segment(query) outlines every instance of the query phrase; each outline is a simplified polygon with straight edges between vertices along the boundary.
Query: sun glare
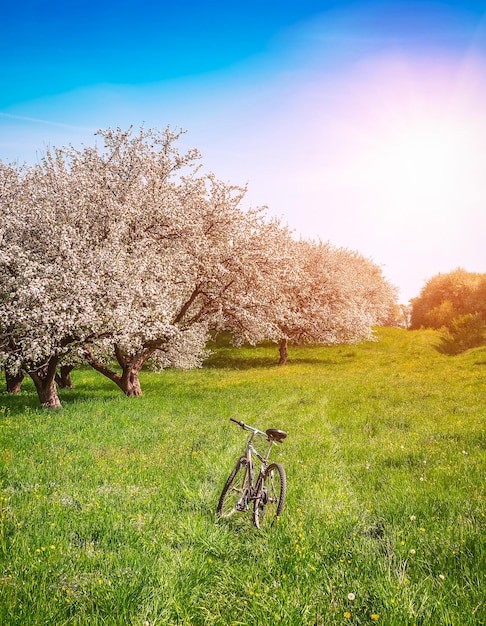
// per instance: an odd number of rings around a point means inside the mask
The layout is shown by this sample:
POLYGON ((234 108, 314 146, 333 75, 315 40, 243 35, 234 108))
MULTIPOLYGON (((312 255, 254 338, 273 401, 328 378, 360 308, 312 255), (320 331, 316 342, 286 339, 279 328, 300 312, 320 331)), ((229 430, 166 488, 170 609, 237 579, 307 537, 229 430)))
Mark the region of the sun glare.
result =
POLYGON ((383 137, 371 159, 388 195, 394 198, 395 205, 412 213, 423 213, 435 217, 448 211, 458 209, 457 204, 464 195, 464 187, 471 183, 468 179, 471 172, 471 167, 480 157, 469 134, 466 120, 456 119, 445 122, 428 117, 405 126, 397 126, 383 137))
POLYGON ((415 218, 424 228, 431 227, 437 233, 453 235, 454 230, 469 212, 477 213, 483 205, 485 172, 483 164, 486 147, 486 131, 483 112, 479 110, 467 89, 453 89, 452 85, 438 79, 442 75, 434 67, 420 75, 419 69, 415 67, 418 78, 413 83, 407 74, 393 66, 359 77, 354 94, 358 96, 350 105, 345 114, 348 124, 343 133, 339 153, 339 165, 343 173, 342 188, 371 215, 394 227, 394 233, 415 218))

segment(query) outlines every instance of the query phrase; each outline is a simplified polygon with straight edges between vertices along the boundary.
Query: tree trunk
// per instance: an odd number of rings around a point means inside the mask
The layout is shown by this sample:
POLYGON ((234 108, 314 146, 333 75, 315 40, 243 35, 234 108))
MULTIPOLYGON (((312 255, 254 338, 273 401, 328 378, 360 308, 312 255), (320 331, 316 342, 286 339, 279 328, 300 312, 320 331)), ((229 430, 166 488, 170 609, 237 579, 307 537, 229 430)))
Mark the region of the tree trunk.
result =
POLYGON ((53 356, 49 360, 47 364, 36 370, 28 371, 29 375, 32 379, 36 388, 39 399, 42 406, 48 408, 60 408, 61 404, 57 392, 57 388, 55 382, 55 378, 58 362, 58 357, 53 356))
POLYGON ((59 372, 56 372, 55 379, 58 386, 63 389, 66 388, 72 389, 73 385, 70 373, 74 368, 73 366, 63 365, 59 368, 59 372))
POLYGON ((35 380, 34 380, 41 405, 46 408, 60 408, 61 404, 59 398, 57 394, 57 388, 54 380, 47 381, 43 381, 41 385, 36 384, 35 380))
POLYGON ((126 355, 117 345, 114 346, 115 354, 117 360, 122 370, 121 375, 113 371, 101 363, 91 354, 86 345, 84 351, 85 357, 88 363, 96 370, 108 378, 118 386, 126 396, 131 397, 141 396, 142 392, 139 378, 139 374, 144 364, 157 348, 159 344, 155 343, 145 348, 139 353, 133 356, 126 355))
POLYGON ((20 391, 21 387, 24 377, 24 373, 21 371, 14 375, 9 374, 6 370, 5 374, 6 382, 6 389, 8 393, 16 394, 20 391))
POLYGON ((288 355, 288 340, 286 339, 281 339, 279 346, 279 350, 280 356, 279 365, 284 365, 287 363, 288 355))
POLYGON ((131 365, 125 367, 122 375, 119 379, 118 385, 122 390, 126 396, 131 397, 141 396, 142 394, 141 386, 139 378, 139 373, 142 366, 138 367, 131 365))

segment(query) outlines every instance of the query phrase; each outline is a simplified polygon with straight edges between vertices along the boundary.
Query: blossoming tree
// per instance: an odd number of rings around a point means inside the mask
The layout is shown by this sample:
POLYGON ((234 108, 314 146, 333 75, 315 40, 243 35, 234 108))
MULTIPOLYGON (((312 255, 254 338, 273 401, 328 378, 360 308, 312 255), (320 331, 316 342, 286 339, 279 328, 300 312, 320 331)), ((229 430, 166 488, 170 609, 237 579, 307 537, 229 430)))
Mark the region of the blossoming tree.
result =
POLYGON ((291 239, 289 233, 275 220, 266 220, 264 211, 240 208, 245 190, 224 184, 211 175, 199 175, 196 168, 198 153, 193 150, 182 156, 175 145, 179 136, 167 129, 164 133, 143 129, 138 133, 111 129, 100 132, 104 147, 66 148, 50 151, 38 165, 20 173, 4 167, 4 186, 11 191, 1 195, 5 218, 0 227, 5 244, 0 266, 0 278, 5 286, 1 328, 11 344, 3 349, 3 359, 11 372, 27 371, 34 381, 42 403, 51 407, 59 404, 54 382, 56 370, 62 359, 83 358, 118 385, 128 395, 140 395, 139 370, 148 360, 158 367, 192 367, 202 363, 209 329, 231 329, 236 340, 253 342, 268 337, 277 338, 279 331, 268 312, 277 300, 276 276, 286 254, 282 241, 291 239), (110 365, 116 360, 118 371, 110 365))
POLYGON ((0 231, 2 242, 0 257, 0 283, 1 287, 0 334, 4 339, 0 355, 7 373, 13 378, 23 371, 30 375, 36 387, 41 403, 53 407, 60 406, 54 381, 59 363, 73 345, 101 332, 95 305, 96 291, 93 287, 93 278, 96 272, 96 251, 82 245, 68 216, 70 207, 68 203, 73 192, 72 182, 59 155, 49 154, 44 162, 31 168, 2 167, 0 173, 2 181, 0 231))
POLYGON ((371 338, 373 326, 378 325, 388 318, 396 303, 396 290, 384 277, 381 270, 375 263, 356 252, 343 248, 337 248, 328 243, 301 240, 295 244, 295 256, 296 270, 289 276, 282 294, 284 302, 281 307, 282 314, 277 323, 283 334, 280 344, 280 365, 286 364, 288 356, 288 342, 299 344, 309 343, 320 344, 357 343, 371 338))

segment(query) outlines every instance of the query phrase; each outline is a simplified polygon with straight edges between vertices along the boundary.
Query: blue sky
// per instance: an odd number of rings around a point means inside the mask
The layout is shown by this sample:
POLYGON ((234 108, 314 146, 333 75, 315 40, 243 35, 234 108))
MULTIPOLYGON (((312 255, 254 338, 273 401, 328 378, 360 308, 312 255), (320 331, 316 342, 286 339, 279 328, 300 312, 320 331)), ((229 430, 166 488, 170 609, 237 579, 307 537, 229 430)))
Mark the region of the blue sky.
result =
POLYGON ((386 276, 401 289, 402 302, 418 294, 426 279, 460 266, 471 271, 486 272, 486 254, 482 239, 486 220, 486 2, 319 2, 308 0, 292 2, 133 2, 38 2, 21 0, 0 6, 0 159, 34 162, 47 146, 94 142, 93 132, 106 126, 145 126, 185 128, 184 145, 200 148, 206 168, 227 182, 249 185, 248 204, 265 204, 300 234, 361 251, 382 266, 386 276))

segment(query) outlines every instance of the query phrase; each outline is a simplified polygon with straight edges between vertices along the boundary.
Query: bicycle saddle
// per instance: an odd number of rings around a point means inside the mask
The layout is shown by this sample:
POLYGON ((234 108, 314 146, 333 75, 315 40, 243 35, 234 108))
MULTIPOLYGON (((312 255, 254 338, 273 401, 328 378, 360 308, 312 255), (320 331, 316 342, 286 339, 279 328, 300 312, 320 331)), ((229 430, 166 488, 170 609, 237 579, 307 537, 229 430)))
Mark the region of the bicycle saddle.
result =
POLYGON ((274 440, 278 442, 282 442, 286 437, 287 433, 281 430, 277 429, 269 428, 271 429, 266 430, 266 435, 267 433, 268 438, 274 440))

